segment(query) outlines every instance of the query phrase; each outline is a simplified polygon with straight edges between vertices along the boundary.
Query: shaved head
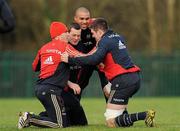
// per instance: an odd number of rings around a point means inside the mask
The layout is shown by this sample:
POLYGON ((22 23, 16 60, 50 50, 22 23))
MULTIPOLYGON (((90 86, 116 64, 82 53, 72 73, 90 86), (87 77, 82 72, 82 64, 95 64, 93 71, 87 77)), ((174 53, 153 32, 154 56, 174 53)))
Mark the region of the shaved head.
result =
POLYGON ((80 12, 81 14, 81 12, 90 14, 90 12, 87 8, 83 7, 78 7, 80 8, 77 8, 75 12, 75 16, 77 16, 80 12))

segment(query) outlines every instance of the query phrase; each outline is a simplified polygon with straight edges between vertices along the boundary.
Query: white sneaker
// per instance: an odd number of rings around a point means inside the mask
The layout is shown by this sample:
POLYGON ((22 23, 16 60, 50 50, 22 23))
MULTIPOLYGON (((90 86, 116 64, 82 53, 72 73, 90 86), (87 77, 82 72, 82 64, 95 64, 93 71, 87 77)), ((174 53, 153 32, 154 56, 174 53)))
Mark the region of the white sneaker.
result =
POLYGON ((21 129, 29 126, 29 120, 28 116, 29 118, 29 113, 27 112, 20 112, 19 115, 18 128, 19 129, 21 129))

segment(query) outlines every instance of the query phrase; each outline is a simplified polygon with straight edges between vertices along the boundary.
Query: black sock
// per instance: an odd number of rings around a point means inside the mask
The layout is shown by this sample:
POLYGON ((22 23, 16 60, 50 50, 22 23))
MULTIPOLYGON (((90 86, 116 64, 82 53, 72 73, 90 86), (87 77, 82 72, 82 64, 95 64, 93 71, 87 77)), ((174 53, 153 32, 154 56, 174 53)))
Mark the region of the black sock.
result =
POLYGON ((140 120, 144 120, 146 117, 146 112, 138 112, 140 113, 129 114, 132 121, 134 122, 140 120))
POLYGON ((146 112, 141 112, 139 113, 130 114, 124 113, 123 114, 115 118, 116 125, 118 125, 120 127, 127 127, 132 126, 134 122, 140 120, 144 120, 146 117, 146 112))
POLYGON ((123 114, 115 118, 116 125, 118 125, 120 127, 128 127, 133 125, 133 121, 131 120, 130 115, 125 113, 126 114, 123 114))
POLYGON ((125 111, 124 109, 123 114, 128 114, 127 108, 125 108, 125 111))

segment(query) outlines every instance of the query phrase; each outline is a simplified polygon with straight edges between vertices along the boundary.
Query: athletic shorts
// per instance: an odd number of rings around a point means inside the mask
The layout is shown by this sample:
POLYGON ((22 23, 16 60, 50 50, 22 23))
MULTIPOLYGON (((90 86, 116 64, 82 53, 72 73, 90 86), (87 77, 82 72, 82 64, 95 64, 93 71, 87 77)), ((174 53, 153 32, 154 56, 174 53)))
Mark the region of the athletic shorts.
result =
POLYGON ((112 80, 111 83, 112 84, 111 89, 110 96, 108 100, 108 103, 121 105, 125 105, 128 104, 128 101, 130 97, 131 97, 139 90, 140 86, 140 74, 139 72, 135 72, 133 73, 129 73, 121 75, 119 75, 112 80))

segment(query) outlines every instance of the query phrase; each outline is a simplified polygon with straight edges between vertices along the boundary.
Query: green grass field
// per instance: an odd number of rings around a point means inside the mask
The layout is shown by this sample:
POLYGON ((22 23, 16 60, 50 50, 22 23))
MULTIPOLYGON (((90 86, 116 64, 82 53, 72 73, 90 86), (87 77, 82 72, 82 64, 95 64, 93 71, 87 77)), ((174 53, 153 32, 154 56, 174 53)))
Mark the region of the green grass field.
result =
MULTIPOLYGON (((134 97, 136 98, 131 99, 129 103, 129 107, 128 109, 130 113, 143 111, 149 109, 155 109, 156 111, 156 119, 157 127, 149 128, 145 126, 144 121, 140 121, 135 123, 133 127, 127 128, 118 128, 114 129, 108 128, 104 125, 105 122, 103 114, 105 110, 105 104, 104 99, 100 98, 86 98, 82 99, 82 104, 84 108, 89 122, 89 126, 79 127, 72 127, 61 129, 43 129, 35 127, 31 127, 22 130, 33 131, 38 130, 47 131, 51 130, 54 131, 58 130, 67 131, 105 131, 103 130, 110 131, 118 130, 131 131, 180 131, 180 97, 174 98, 158 98, 138 98, 134 97)), ((0 131, 13 131, 18 130, 17 128, 18 114, 19 111, 32 111, 36 113, 38 113, 43 110, 43 108, 39 102, 35 99, 0 99, 0 131)))

